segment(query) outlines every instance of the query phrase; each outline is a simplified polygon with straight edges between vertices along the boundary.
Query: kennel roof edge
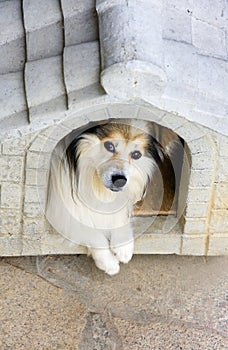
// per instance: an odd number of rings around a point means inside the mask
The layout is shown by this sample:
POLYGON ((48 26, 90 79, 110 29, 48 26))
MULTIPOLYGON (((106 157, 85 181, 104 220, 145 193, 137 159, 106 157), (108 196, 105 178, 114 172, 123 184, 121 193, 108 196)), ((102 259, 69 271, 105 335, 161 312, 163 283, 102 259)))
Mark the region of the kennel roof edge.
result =
POLYGON ((73 1, 57 0, 47 4, 44 0, 34 1, 26 0, 21 7, 21 0, 0 1, 0 10, 2 39, 0 43, 0 100, 4 107, 0 117, 1 137, 11 137, 20 132, 32 132, 50 125, 87 105, 95 106, 105 102, 126 102, 133 103, 140 99, 168 112, 179 115, 205 126, 222 134, 228 135, 227 100, 226 86, 228 81, 227 42, 228 33, 227 22, 227 1, 213 2, 213 11, 209 11, 204 3, 193 2, 190 7, 181 1, 165 1, 163 5, 161 1, 130 1, 127 7, 124 1, 119 1, 116 7, 112 1, 73 1), (156 41, 151 32, 151 15, 154 19, 153 31, 156 35, 156 41), (122 31, 118 29, 120 25, 124 26, 129 23, 128 31, 122 31))

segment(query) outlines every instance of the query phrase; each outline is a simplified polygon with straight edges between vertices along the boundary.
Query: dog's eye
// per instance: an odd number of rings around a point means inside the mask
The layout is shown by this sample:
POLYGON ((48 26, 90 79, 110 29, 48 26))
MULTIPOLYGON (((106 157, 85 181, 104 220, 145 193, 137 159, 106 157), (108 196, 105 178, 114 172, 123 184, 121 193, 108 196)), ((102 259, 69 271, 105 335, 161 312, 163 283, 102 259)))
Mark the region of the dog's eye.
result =
POLYGON ((140 158, 141 158, 142 155, 140 151, 135 151, 131 153, 131 157, 132 159, 136 159, 136 160, 140 158))
POLYGON ((115 151, 115 147, 113 143, 109 141, 105 141, 107 142, 104 142, 104 146, 106 150, 112 153, 115 153, 116 149, 115 151))

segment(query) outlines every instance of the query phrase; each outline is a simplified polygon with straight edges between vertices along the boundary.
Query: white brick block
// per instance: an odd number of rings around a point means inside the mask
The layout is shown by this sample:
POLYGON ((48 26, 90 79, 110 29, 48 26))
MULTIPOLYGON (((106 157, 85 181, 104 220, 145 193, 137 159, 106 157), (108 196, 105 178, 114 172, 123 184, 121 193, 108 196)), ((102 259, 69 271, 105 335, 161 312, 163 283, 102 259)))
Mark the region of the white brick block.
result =
POLYGON ((226 47, 225 32, 221 29, 217 27, 208 24, 197 19, 192 19, 192 35, 193 45, 197 48, 199 53, 206 55, 209 55, 214 57, 225 58, 227 57, 226 47))
POLYGON ((0 225, 0 236, 17 236, 21 234, 21 214, 19 210, 17 209, 0 209, 1 224, 0 225))
POLYGON ((207 202, 208 202, 210 197, 211 191, 210 187, 203 187, 193 188, 189 187, 188 195, 187 200, 188 203, 207 202))
POLYGON ((170 4, 168 4, 168 6, 164 8, 163 13, 162 19, 163 21, 163 38, 182 42, 191 43, 191 17, 187 11, 180 11, 180 10, 170 6, 170 4))
POLYGON ((43 0, 23 0, 24 23, 26 32, 26 38, 27 60, 36 60, 49 57, 58 55, 62 53, 63 47, 63 27, 61 11, 60 6, 58 0, 53 0, 49 1, 43 0))
POLYGON ((213 151, 212 149, 212 151, 210 154, 206 153, 205 155, 205 152, 203 153, 194 154, 192 157, 192 169, 203 170, 203 169, 207 169, 209 170, 214 168, 214 160, 212 156, 211 158, 211 154, 213 151))
POLYGON ((226 14, 227 9, 226 11, 227 6, 226 5, 226 1, 222 0, 202 0, 198 1, 191 1, 190 4, 190 9, 191 7, 193 17, 217 26, 225 27, 227 17, 226 14))
POLYGON ((34 136, 34 135, 32 132, 31 134, 24 136, 20 138, 12 139, 4 141, 2 145, 2 153, 5 155, 24 155, 26 151, 26 150, 34 136))
POLYGON ((195 203, 193 202, 189 202, 188 204, 187 202, 186 215, 187 217, 196 218, 206 218, 208 214, 208 203, 206 202, 199 202, 195 203))
POLYGON ((228 70, 228 61, 223 61, 223 60, 210 57, 202 56, 198 56, 198 77, 199 81, 198 82, 199 92, 200 92, 209 97, 215 99, 219 99, 225 103, 227 103, 227 92, 228 70))
POLYGON ((11 236, 13 237, 0 237, 0 256, 20 256, 22 252, 22 237, 15 237, 11 236))
POLYGON ((66 102, 65 89, 63 81, 62 59, 59 55, 55 57, 47 58, 40 60, 29 62, 26 63, 25 72, 25 82, 29 111, 30 119, 38 118, 38 117, 47 115, 49 113, 60 112, 66 110, 66 102))
POLYGON ((63 13, 64 19, 65 46, 68 46, 87 42, 91 42, 98 39, 98 29, 97 16, 95 8, 95 0, 85 0, 81 1, 69 0, 61 0, 61 5, 63 13))
POLYGON ((22 190, 21 185, 9 183, 3 183, 1 186, 1 207, 4 208, 12 208, 19 209, 21 206, 21 197, 22 193, 21 192, 22 190))
POLYGON ((24 31, 22 19, 21 1, 17 0, 11 0, 11 1, 0 2, 0 34, 1 32, 0 41, 0 74, 15 72, 22 69, 25 61, 25 54, 24 31))
POLYGON ((186 124, 186 120, 182 117, 180 117, 174 114, 168 113, 166 113, 162 118, 162 124, 166 127, 172 129, 174 131, 180 127, 185 125, 186 124))
POLYGON ((211 213, 210 228, 210 233, 221 233, 228 232, 228 208, 224 209, 221 209, 217 210, 213 209, 211 213))
POLYGON ((179 127, 175 129, 175 132, 179 135, 188 143, 193 140, 196 140, 203 137, 204 136, 206 132, 204 128, 202 126, 198 125, 195 123, 186 123, 188 124, 179 127))
POLYGON ((22 181, 23 173, 24 162, 22 157, 20 156, 4 156, 0 157, 0 181, 18 182, 17 183, 22 181))
POLYGON ((172 82, 178 82, 178 85, 185 86, 190 86, 197 89, 197 57, 195 49, 190 45, 183 43, 168 40, 164 40, 165 64, 165 68, 168 80, 172 82))
POLYGON ((68 100, 69 108, 71 107, 78 101, 84 100, 102 95, 104 92, 101 91, 100 82, 100 62, 99 45, 97 41, 93 42, 77 45, 64 48, 64 75, 67 92, 68 96, 68 100))
POLYGON ((183 235, 182 238, 182 247, 181 254, 184 255, 194 255, 198 256, 205 255, 206 251, 206 235, 191 235, 193 236, 187 235, 183 235))
POLYGON ((0 120, 6 117, 12 117, 14 115, 19 117, 21 113, 26 111, 27 109, 24 90, 23 81, 23 72, 15 72, 17 73, 12 73, 0 75, 0 100, 4 101, 4 103, 1 103, 1 113, 0 120))
POLYGON ((163 234, 145 234, 139 238, 135 240, 135 248, 134 253, 139 254, 137 253, 150 254, 180 254, 181 236, 173 234, 169 234, 164 236, 163 234))
POLYGON ((227 233, 221 234, 215 234, 210 236, 209 239, 209 244, 208 255, 228 255, 228 230, 227 233))
POLYGON ((216 209, 227 209, 228 207, 228 182, 224 183, 216 183, 215 186, 214 191, 214 195, 213 208, 216 209))
MULTIPOLYGON (((130 104, 130 103, 128 104, 112 104, 107 110, 108 116, 111 118, 130 118, 136 119, 138 115, 139 107, 136 105, 130 104)), ((139 115, 143 115, 143 113, 139 115)))
POLYGON ((42 153, 48 153, 52 151, 56 145, 57 143, 57 141, 50 138, 48 138, 42 135, 42 133, 34 140, 29 148, 29 151, 33 152, 42 153))
MULTIPOLYGON (((207 157, 211 155, 212 150, 214 150, 215 146, 212 142, 210 138, 206 134, 202 136, 202 137, 190 140, 189 142, 188 140, 188 146, 189 146, 191 150, 191 154, 195 155, 196 154, 202 153, 206 155, 204 156, 207 157)), ((191 128, 191 126, 188 127, 191 128)), ((202 131, 202 126, 201 129, 202 131)))
POLYGON ((45 203, 46 199, 46 188, 42 187, 32 186, 27 186, 26 184, 25 189, 25 203, 41 203, 41 204, 45 203))
POLYGON ((29 151, 27 152, 26 163, 26 168, 33 169, 37 169, 41 168, 47 170, 49 169, 51 154, 49 153, 38 153, 29 151))
POLYGON ((42 138, 43 136, 48 138, 48 140, 53 140, 58 141, 64 137, 72 131, 72 129, 68 127, 67 127, 61 123, 48 128, 46 130, 42 131, 42 138))
POLYGON ((25 217, 23 221, 23 228, 24 242, 26 242, 28 238, 28 236, 40 236, 44 233, 45 225, 43 218, 29 218, 25 217))
POLYGON ((213 175, 212 171, 206 170, 198 170, 192 169, 191 171, 189 185, 191 187, 210 187, 212 183, 213 175))
POLYGON ((206 218, 202 219, 203 218, 191 218, 187 217, 185 221, 184 230, 184 234, 187 235, 194 235, 205 234, 206 232, 206 218))
POLYGON ((42 206, 41 207, 40 203, 26 203, 25 201, 24 208, 24 215, 29 218, 33 218, 42 217, 44 216, 44 212, 42 206))
POLYGON ((218 158, 217 171, 216 178, 216 182, 228 182, 228 158, 220 157, 218 158))
POLYGON ((48 170, 47 170, 40 168, 38 169, 27 169, 26 172, 25 184, 35 186, 33 185, 40 186, 46 186, 48 179, 48 174, 49 174, 48 170))
POLYGON ((157 108, 152 105, 151 106, 145 107, 140 107, 138 111, 137 118, 139 119, 151 121, 158 123, 161 122, 162 118, 166 115, 166 112, 163 110, 157 108))

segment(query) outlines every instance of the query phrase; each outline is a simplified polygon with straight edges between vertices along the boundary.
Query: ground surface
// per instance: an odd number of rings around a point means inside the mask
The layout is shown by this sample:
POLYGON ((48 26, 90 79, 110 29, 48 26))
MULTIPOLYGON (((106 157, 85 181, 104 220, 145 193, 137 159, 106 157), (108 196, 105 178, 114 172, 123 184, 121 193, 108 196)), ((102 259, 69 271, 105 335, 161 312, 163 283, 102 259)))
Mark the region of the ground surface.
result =
POLYGON ((4 258, 0 262, 0 350, 11 349, 17 350, 40 349, 118 350, 182 350, 215 350, 228 349, 228 257, 213 257, 206 259, 199 257, 156 256, 135 256, 128 265, 122 265, 120 275, 110 277, 97 270, 90 258, 83 256, 65 256, 29 258, 4 258))

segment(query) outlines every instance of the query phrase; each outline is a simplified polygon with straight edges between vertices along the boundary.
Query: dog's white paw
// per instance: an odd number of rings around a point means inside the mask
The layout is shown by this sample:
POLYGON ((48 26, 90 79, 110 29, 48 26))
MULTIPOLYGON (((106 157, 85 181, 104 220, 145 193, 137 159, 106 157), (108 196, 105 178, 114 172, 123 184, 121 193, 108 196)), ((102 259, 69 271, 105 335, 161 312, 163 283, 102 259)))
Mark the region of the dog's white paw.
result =
POLYGON ((114 256, 110 250, 106 250, 90 249, 91 254, 97 267, 102 270, 106 273, 111 276, 116 274, 119 273, 120 268, 118 259, 114 256))
POLYGON ((134 243, 133 241, 125 245, 118 247, 112 248, 112 250, 119 262, 126 263, 128 263, 131 259, 133 255, 134 247, 134 243))

